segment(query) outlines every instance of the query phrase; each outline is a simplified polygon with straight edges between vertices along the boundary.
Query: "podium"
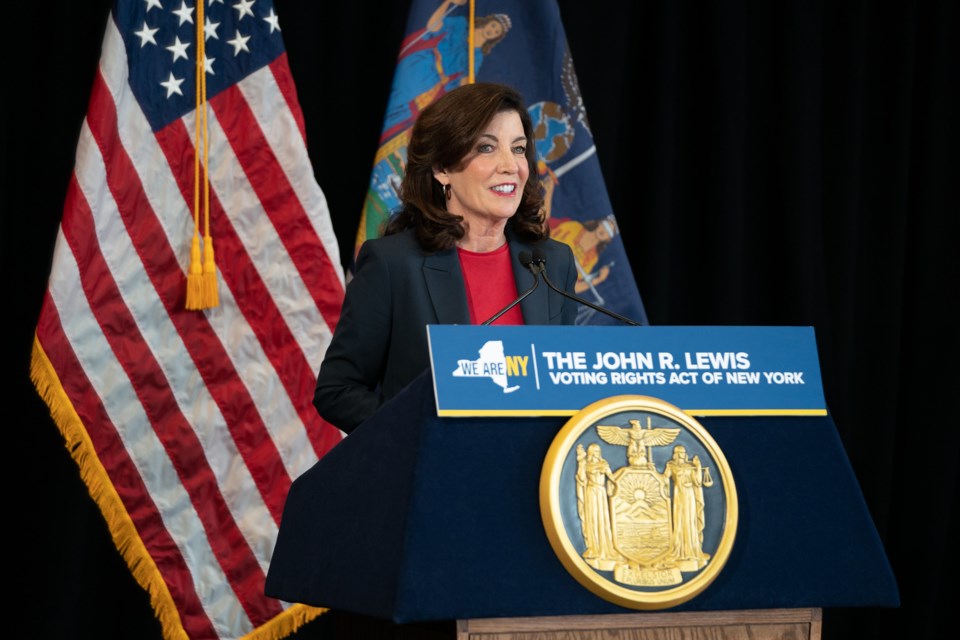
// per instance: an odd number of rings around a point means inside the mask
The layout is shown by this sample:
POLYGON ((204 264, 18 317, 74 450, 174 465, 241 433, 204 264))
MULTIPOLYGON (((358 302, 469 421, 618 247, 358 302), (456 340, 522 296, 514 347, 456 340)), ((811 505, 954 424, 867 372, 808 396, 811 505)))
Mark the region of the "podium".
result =
POLYGON ((701 594, 668 610, 640 612, 614 604, 588 591, 567 572, 549 544, 540 515, 538 490, 543 459, 566 417, 438 417, 431 374, 427 370, 297 479, 289 492, 266 583, 266 595, 285 601, 350 612, 396 625, 449 622, 449 637, 459 640, 548 637, 609 638, 608 630, 629 628, 635 638, 667 638, 671 629, 682 628, 686 638, 743 636, 746 628, 756 637, 820 638, 820 610, 829 607, 897 607, 900 601, 895 579, 832 419, 826 416, 715 416, 698 418, 723 451, 736 478, 740 513, 736 539, 725 567, 701 594))

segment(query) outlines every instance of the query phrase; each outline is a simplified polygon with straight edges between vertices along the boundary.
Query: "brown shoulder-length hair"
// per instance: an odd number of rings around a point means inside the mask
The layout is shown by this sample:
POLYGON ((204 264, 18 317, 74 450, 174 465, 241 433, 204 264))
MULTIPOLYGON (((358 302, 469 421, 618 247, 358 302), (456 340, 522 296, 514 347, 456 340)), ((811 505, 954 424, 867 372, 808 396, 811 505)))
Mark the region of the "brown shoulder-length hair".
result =
POLYGON ((388 222, 383 233, 387 235, 411 228, 415 230, 421 247, 430 252, 452 248, 464 236, 463 217, 448 212, 442 186, 433 176, 434 168, 457 168, 472 151, 488 123, 499 113, 513 111, 519 114, 527 141, 526 156, 529 173, 516 214, 508 220, 508 227, 518 239, 534 243, 548 236, 549 230, 545 223, 544 198, 537 169, 536 148, 532 121, 519 93, 511 87, 495 83, 474 83, 461 86, 443 95, 421 112, 413 127, 407 150, 407 161, 400 189, 401 208, 388 222))

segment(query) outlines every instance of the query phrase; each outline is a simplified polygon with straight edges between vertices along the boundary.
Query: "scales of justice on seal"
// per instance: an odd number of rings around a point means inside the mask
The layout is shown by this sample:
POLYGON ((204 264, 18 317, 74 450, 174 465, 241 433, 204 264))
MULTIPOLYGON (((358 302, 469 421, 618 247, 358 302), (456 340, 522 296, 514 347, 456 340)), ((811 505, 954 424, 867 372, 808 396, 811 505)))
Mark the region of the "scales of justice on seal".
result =
POLYGON ((431 366, 290 485, 265 585, 265 594, 286 602, 303 619, 317 612, 299 606, 344 610, 396 624, 456 622, 456 640, 540 637, 608 638, 612 629, 677 628, 684 637, 818 638, 822 607, 899 607, 899 594, 891 568, 824 399, 814 333, 812 327, 523 326, 427 326, 431 366))

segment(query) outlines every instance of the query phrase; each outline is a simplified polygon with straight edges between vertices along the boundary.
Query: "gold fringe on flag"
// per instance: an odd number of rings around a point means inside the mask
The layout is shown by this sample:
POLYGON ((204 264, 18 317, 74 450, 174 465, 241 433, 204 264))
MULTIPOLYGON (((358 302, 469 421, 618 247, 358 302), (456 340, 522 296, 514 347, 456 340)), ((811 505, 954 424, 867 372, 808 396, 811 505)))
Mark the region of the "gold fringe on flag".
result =
POLYGON ((187 277, 186 308, 192 310, 212 308, 219 305, 218 285, 212 236, 210 232, 209 211, 209 176, 208 172, 209 154, 205 67, 205 43, 203 2, 198 2, 196 6, 197 12, 197 36, 196 93, 194 206, 194 231, 191 243, 190 264, 187 277), (203 155, 202 169, 203 183, 203 203, 204 225, 202 260, 201 259, 200 226, 200 189, 201 171, 200 152, 201 148, 203 155))
MULTIPOLYGON (((86 427, 66 393, 54 368, 35 333, 31 355, 29 374, 36 389, 50 410, 51 416, 65 440, 64 444, 79 468, 80 476, 104 517, 114 543, 138 584, 147 591, 151 604, 162 629, 163 636, 168 640, 188 640, 175 602, 161 574, 128 513, 111 479, 99 458, 86 427)), ((305 614, 301 615, 290 624, 296 625, 305 614)))
POLYGON ((316 618, 329 612, 328 608, 319 608, 301 604, 294 604, 277 616, 260 626, 250 633, 244 636, 241 640, 282 640, 316 618))

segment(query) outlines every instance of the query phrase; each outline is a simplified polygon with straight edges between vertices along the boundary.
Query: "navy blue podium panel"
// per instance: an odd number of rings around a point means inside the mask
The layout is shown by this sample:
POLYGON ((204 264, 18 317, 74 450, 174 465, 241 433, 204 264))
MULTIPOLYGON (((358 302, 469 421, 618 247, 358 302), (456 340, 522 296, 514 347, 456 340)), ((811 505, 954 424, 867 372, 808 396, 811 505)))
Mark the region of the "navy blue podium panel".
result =
MULTIPOLYGON (((545 454, 567 418, 543 417, 444 418, 437 415, 429 372, 424 373, 294 482, 289 493, 266 582, 266 594, 280 600, 349 611, 402 623, 450 619, 626 613, 634 611, 609 602, 585 589, 566 571, 548 542, 539 511, 539 481, 545 454)), ((880 539, 830 416, 700 417, 728 460, 736 483, 740 513, 734 547, 724 569, 702 593, 668 611, 696 611, 812 607, 898 607, 899 591, 880 539)))

